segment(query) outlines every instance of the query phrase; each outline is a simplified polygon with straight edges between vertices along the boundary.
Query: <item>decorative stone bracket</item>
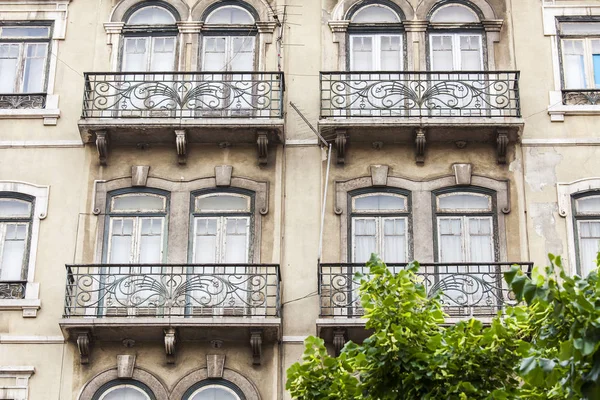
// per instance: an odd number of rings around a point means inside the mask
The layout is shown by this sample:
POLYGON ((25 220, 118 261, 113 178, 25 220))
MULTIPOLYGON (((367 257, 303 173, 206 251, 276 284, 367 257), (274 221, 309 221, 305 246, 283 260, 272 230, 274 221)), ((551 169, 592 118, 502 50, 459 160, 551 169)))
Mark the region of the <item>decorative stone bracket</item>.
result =
POLYGON ((268 138, 267 133, 263 131, 259 131, 257 134, 258 156, 258 161, 259 165, 266 165, 268 161, 268 138))
POLYGON ((262 344, 263 334, 262 330, 256 330, 251 332, 250 337, 250 342, 252 351, 253 359, 253 365, 262 365, 262 344))
POLYGON ((96 145, 99 158, 100 165, 107 166, 107 162, 109 143, 109 137, 107 131, 101 130, 103 131, 96 131, 96 145))
POLYGON ((187 160, 187 145, 186 130, 175 130, 176 142, 176 149, 178 157, 178 164, 186 164, 187 160))
POLYGON ((506 164, 506 159, 508 144, 509 143, 508 132, 506 129, 497 129, 497 156, 498 164, 506 164))
POLYGON ((165 351, 167 359, 167 364, 174 364, 175 362, 176 333, 177 333, 175 328, 168 328, 164 330, 164 339, 165 351))
POLYGON ((346 150, 347 141, 348 137, 346 130, 336 130, 335 144, 337 155, 337 164, 341 165, 345 164, 346 150))
POLYGON ((80 364, 89 364, 89 358, 91 347, 91 334, 89 330, 84 331, 76 332, 76 341, 78 349, 80 356, 80 364))
POLYGON ((341 351, 345 345, 347 341, 347 334, 346 329, 335 329, 333 332, 333 343, 335 350, 335 355, 336 357, 340 355, 341 351))
POLYGON ((421 165, 424 164, 425 159, 426 137, 426 130, 423 128, 416 128, 415 146, 415 151, 416 163, 421 165))

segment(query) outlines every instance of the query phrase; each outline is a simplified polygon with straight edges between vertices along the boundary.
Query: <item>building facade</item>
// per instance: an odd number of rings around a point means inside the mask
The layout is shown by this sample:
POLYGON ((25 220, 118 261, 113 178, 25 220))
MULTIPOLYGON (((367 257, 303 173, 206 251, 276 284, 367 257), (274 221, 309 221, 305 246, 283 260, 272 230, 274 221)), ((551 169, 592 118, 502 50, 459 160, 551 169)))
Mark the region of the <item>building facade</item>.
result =
POLYGON ((307 335, 320 335, 334 354, 349 340, 359 341, 367 336, 353 276, 375 252, 395 271, 413 259, 421 262, 420 275, 432 296, 440 290, 450 321, 471 317, 487 320, 514 301, 501 276, 514 263, 526 270, 547 263, 547 253, 563 255, 569 273, 589 273, 600 243, 600 178, 596 172, 599 138, 594 127, 600 107, 600 1, 423 0, 152 0, 36 0, 26 1, 0 0, 0 400, 116 400, 287 399, 284 371, 301 357, 307 335))

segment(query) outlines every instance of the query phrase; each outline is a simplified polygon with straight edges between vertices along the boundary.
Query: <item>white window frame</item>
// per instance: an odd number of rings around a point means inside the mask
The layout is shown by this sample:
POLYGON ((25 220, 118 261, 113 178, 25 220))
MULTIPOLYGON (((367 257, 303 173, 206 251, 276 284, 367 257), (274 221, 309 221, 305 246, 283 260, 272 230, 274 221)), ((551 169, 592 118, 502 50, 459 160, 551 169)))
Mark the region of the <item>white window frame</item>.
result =
POLYGON ((403 71, 405 62, 404 57, 404 45, 403 34, 397 33, 362 33, 357 32, 349 34, 350 48, 349 63, 351 72, 355 70, 354 65, 354 37, 368 37, 372 38, 373 47, 372 50, 372 57, 373 67, 371 71, 364 71, 374 73, 382 71, 381 64, 382 57, 381 46, 381 41, 383 37, 398 37, 400 41, 399 45, 400 49, 400 67, 399 71, 403 71))
MULTIPOLYGON (((561 80, 562 84, 562 89, 567 90, 575 90, 579 89, 584 90, 591 90, 600 89, 600 82, 595 82, 594 76, 593 63, 592 41, 595 40, 600 42, 600 36, 593 37, 589 36, 568 36, 560 39, 561 47, 562 66, 561 70, 562 78, 561 80), (564 61, 565 59, 565 48, 564 43, 570 41, 583 41, 584 59, 584 79, 586 84, 585 87, 573 88, 566 88, 566 74, 564 61)), ((600 21, 598 21, 599 25, 600 21)))
MULTIPOLYGON (((490 220, 490 245, 491 254, 494 255, 495 251, 494 218, 490 216, 471 214, 447 216, 439 213, 436 217, 437 229, 437 258, 439 262, 450 263, 454 262, 458 263, 483 262, 487 261, 475 261, 471 260, 471 255, 469 250, 471 249, 471 239, 472 235, 468 232, 469 228, 469 222, 472 220, 490 220), (441 223, 444 220, 461 220, 461 251, 463 259, 464 260, 442 261, 442 249, 441 240, 442 242, 441 223)), ((495 262, 495 260, 489 260, 489 262, 495 262)))
POLYGON ((10 385, 4 384, 0 384, 0 398, 4 399, 19 400, 29 400, 29 380, 35 372, 35 367, 31 366, 0 366, 0 380, 5 381, 5 380, 14 379, 14 384, 10 385))
MULTIPOLYGON (((52 0, 45 2, 40 2, 28 3, 23 7, 17 6, 2 10, 3 23, 7 24, 26 21, 35 24, 36 21, 52 22, 53 26, 50 44, 50 49, 58 49, 60 41, 64 40, 66 36, 66 31, 68 11, 70 0, 52 0)), ((56 72, 58 61, 56 50, 52 50, 48 55, 47 66, 46 97, 46 104, 44 109, 4 109, 0 110, 0 119, 42 119, 44 125, 53 126, 57 124, 57 121, 60 116, 59 101, 59 94, 55 92, 56 86, 56 72)))
MULTIPOLYGON (((257 57, 256 52, 256 35, 225 35, 213 34, 203 36, 202 41, 201 59, 202 71, 213 72, 230 73, 234 74, 238 71, 231 70, 231 66, 232 60, 238 55, 233 50, 233 38, 252 39, 252 65, 249 70, 255 70, 257 57), (219 70, 207 69, 206 64, 206 42, 211 39, 225 39, 225 67, 219 70)), ((239 72, 248 72, 247 70, 239 72)))
POLYGON ((41 302, 39 298, 39 283, 34 281, 35 275, 40 226, 40 221, 46 218, 48 210, 48 200, 50 187, 46 186, 17 181, 0 181, 0 192, 7 192, 20 193, 34 197, 29 245, 27 249, 27 265, 26 290, 24 299, 0 299, 0 311, 17 310, 21 310, 25 318, 35 318, 41 306, 41 302))
POLYGON ((146 39, 145 47, 146 45, 145 54, 145 68, 141 71, 130 71, 133 72, 146 72, 150 73, 155 72, 170 72, 169 70, 165 71, 159 70, 155 71, 151 68, 154 57, 156 56, 154 52, 155 42, 156 39, 173 39, 174 43, 173 58, 173 63, 170 70, 174 72, 176 71, 177 57, 177 35, 168 35, 163 35, 134 36, 124 36, 123 41, 123 52, 121 69, 124 73, 128 57, 126 52, 127 40, 130 39, 146 39))
MULTIPOLYGON (((433 33, 429 33, 429 46, 430 70, 434 72, 438 70, 433 70, 433 60, 434 56, 433 41, 433 37, 451 37, 452 45, 453 68, 451 71, 459 72, 463 71, 461 63, 462 61, 461 56, 460 41, 462 37, 478 37, 479 41, 479 50, 480 62, 479 69, 483 71, 484 65, 483 40, 483 34, 479 32, 455 32, 433 33)), ((439 70, 443 72, 448 70, 439 70)))

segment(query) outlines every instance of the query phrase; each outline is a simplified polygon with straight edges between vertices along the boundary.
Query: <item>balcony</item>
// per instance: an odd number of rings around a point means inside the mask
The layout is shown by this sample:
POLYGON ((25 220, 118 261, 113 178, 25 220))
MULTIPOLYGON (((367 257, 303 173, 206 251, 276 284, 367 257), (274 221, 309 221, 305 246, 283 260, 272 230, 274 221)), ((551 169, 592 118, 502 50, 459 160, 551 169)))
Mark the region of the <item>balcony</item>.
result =
MULTIPOLYGON (((534 263, 507 262, 503 263, 436 263, 420 264, 420 269, 417 275, 420 281, 425 287, 428 296, 434 296, 441 293, 440 300, 448 317, 446 322, 451 323, 468 318, 478 318, 487 323, 506 306, 517 304, 514 295, 510 292, 503 275, 513 265, 519 265, 521 269, 529 273, 534 263)), ((368 274, 368 268, 363 264, 341 264, 321 264, 319 268, 320 318, 317 325, 320 336, 335 343, 335 335, 355 341, 361 341, 370 334, 364 328, 365 323, 358 293, 360 282, 354 279, 354 274, 358 272, 368 274)), ((408 264, 386 264, 392 273, 396 273, 408 264)))
POLYGON ((230 145, 240 143, 258 144, 260 158, 266 162, 267 144, 282 142, 283 128, 283 108, 284 78, 281 72, 244 72, 226 73, 200 72, 121 72, 117 73, 86 73, 82 116, 79 122, 80 133, 84 143, 97 143, 101 165, 105 164, 109 146, 145 146, 171 144, 175 145, 180 163, 184 163, 189 143, 230 145))
MULTIPOLYGON (((60 324, 66 338, 77 341, 81 351, 81 343, 89 343, 92 338, 97 341, 121 341, 126 340, 141 341, 164 340, 168 350, 168 340, 192 340, 196 341, 225 340, 271 342, 279 339, 281 330, 280 309, 280 281, 279 266, 272 264, 195 264, 173 265, 144 264, 138 265, 102 264, 98 265, 68 265, 64 314, 60 324)), ((81 353, 83 363, 87 356, 85 351, 81 353)))
POLYGON ((506 163, 506 145, 518 139, 523 127, 520 108, 519 87, 519 72, 509 71, 437 72, 321 72, 321 114, 319 126, 323 136, 334 138, 338 153, 338 160, 343 160, 347 142, 390 143, 416 143, 416 162, 424 162, 425 144, 433 142, 453 142, 462 148, 468 141, 496 143, 499 163, 506 163))

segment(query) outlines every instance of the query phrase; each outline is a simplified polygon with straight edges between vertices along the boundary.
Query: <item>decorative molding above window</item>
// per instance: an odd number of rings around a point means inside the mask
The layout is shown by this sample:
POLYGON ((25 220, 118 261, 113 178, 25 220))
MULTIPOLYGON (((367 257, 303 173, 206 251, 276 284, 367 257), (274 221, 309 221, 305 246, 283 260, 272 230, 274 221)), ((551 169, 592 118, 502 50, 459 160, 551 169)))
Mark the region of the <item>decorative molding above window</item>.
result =
POLYGON ((67 22, 69 0, 60 0, 46 1, 36 0, 24 2, 19 2, 0 0, 0 13, 2 17, 2 25, 13 29, 12 36, 14 40, 7 42, 8 38, 3 34, 5 45, 12 46, 12 52, 16 55, 17 71, 27 63, 39 63, 39 71, 45 71, 42 87, 38 84, 28 87, 25 82, 13 82, 20 87, 9 91, 0 89, 0 119, 43 119, 44 125, 56 125, 60 112, 58 105, 60 97, 55 92, 55 83, 57 63, 56 52, 50 49, 58 49, 58 41, 65 39, 67 22), (48 26, 47 43, 39 43, 39 36, 30 38, 38 42, 28 44, 26 28, 38 26, 48 26), (22 56, 26 46, 36 46, 33 54, 31 49, 27 49, 28 53, 27 57, 22 56), (17 52, 17 45, 21 45, 21 50, 17 52))
POLYGON ((0 399, 23 400, 29 400, 28 391, 28 385, 30 377, 35 373, 35 368, 32 366, 0 366, 0 399))
MULTIPOLYGON (((24 247, 23 259, 24 264, 23 269, 24 273, 19 281, 12 280, 2 283, 0 280, 0 311, 13 310, 22 310, 24 317, 36 317, 41 304, 39 297, 39 283, 34 282, 35 274, 37 247, 39 237, 40 221, 47 217, 49 186, 40 186, 23 182, 11 181, 0 181, 0 198, 13 199, 26 203, 19 199, 23 196, 27 196, 32 206, 30 218, 26 225, 21 218, 9 225, 16 225, 29 226, 26 235, 29 244, 24 247)), ((18 228, 14 235, 9 235, 8 229, 3 230, 6 239, 19 239, 18 228)), ((18 241, 11 242, 16 245, 18 241)))

